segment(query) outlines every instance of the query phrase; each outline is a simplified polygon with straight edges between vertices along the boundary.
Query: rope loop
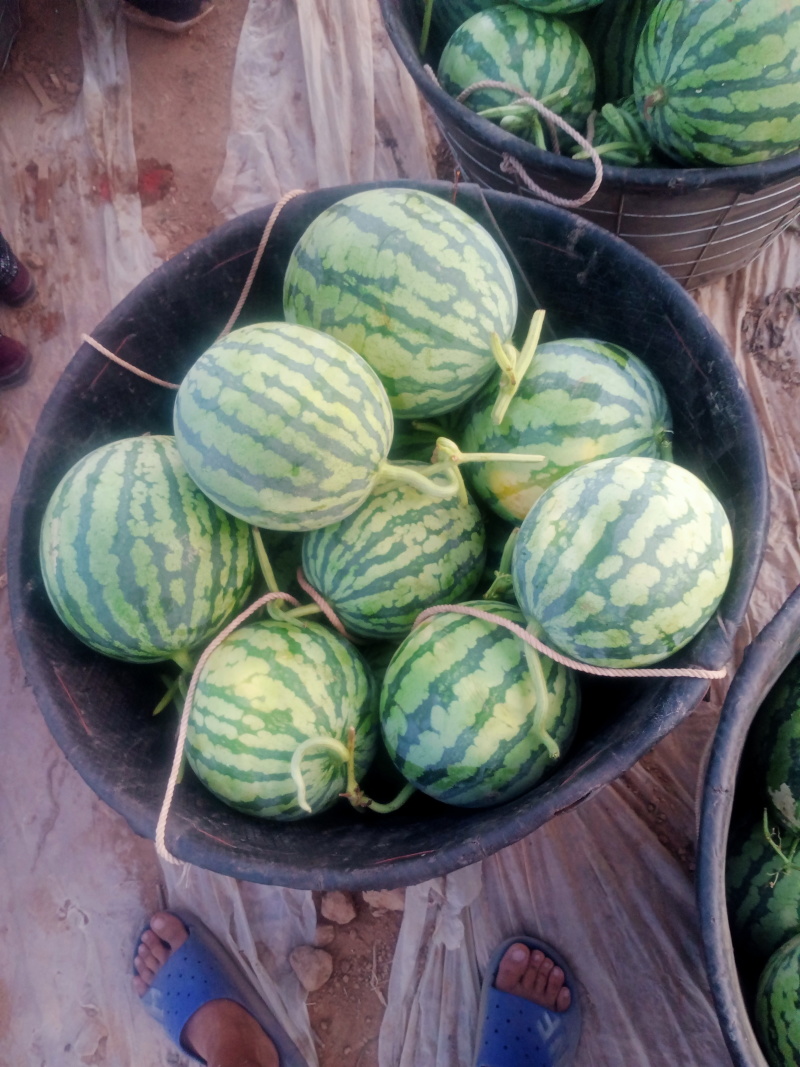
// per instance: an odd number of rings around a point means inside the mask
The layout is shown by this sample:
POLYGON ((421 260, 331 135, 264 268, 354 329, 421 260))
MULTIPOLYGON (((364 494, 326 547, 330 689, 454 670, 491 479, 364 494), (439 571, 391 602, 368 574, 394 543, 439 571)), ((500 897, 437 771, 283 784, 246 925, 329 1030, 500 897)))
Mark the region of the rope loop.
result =
MULTIPOLYGON (((601 184, 603 176, 603 165, 600 156, 592 144, 562 117, 535 98, 505 81, 483 80, 466 87, 456 98, 456 102, 463 103, 466 98, 475 91, 488 88, 505 90, 517 96, 521 102, 534 108, 545 120, 551 128, 558 127, 574 139, 589 156, 595 168, 595 178, 587 192, 576 199, 560 197, 544 189, 530 177, 521 162, 510 153, 503 153, 499 169, 504 173, 514 175, 531 192, 552 205, 567 208, 578 208, 589 202, 595 195, 601 184)), ((430 65, 425 64, 424 69, 437 86, 441 88, 438 78, 430 65)))
MULTIPOLYGON (((285 194, 276 202, 264 228, 246 281, 232 313, 216 340, 220 340, 228 334, 239 316, 250 291, 268 241, 278 217, 286 204, 295 197, 306 192, 302 189, 295 189, 285 194)), ((86 333, 81 335, 82 340, 108 359, 116 363, 139 377, 168 389, 177 390, 179 386, 156 377, 124 360, 86 333)))
POLYGON ((165 842, 167 821, 180 772, 188 727, 189 717, 200 674, 211 655, 222 642, 242 623, 262 607, 274 599, 284 599, 298 607, 298 600, 289 594, 278 592, 271 592, 263 595, 231 621, 206 647, 194 668, 187 692, 179 725, 178 733, 173 761, 155 831, 155 845, 158 856, 163 860, 174 865, 182 863, 168 849, 165 842))
POLYGON ((432 616, 448 612, 467 615, 502 626, 507 629, 536 650, 554 661, 577 671, 597 676, 620 678, 655 678, 678 677, 701 678, 710 680, 724 678, 727 673, 726 667, 716 670, 692 667, 682 668, 622 668, 600 667, 574 660, 551 649, 527 630, 518 624, 493 613, 464 604, 460 605, 439 605, 423 610, 417 617, 414 623, 415 628, 424 621, 432 616))

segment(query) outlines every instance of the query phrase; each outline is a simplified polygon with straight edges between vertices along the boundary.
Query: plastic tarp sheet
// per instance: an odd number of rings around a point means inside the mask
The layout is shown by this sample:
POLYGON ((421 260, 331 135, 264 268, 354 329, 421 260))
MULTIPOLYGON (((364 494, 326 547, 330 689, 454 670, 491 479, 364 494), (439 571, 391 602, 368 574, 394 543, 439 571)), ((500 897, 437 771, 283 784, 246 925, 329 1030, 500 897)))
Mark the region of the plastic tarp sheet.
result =
MULTIPOLYGON (((705 1067, 728 1062, 704 974, 691 875, 697 801, 705 753, 725 687, 721 683, 693 715, 620 780, 516 845, 475 866, 408 890, 378 1049, 381 1067, 460 1067, 469 1063, 482 968, 497 941, 520 930, 558 945, 577 973, 586 1012, 578 1064, 705 1067)), ((85 786, 51 738, 34 702, 16 655, 6 595, 0 590, 0 682, 3 742, 0 746, 0 899, 3 952, 0 968, 0 1066, 107 1064, 129 1067, 185 1061, 135 1003, 130 984, 132 947, 148 913, 163 902, 196 911, 232 949, 315 1067, 317 1060, 302 991, 286 960, 291 947, 312 941, 316 913, 310 893, 244 883, 189 866, 161 868, 151 842, 139 838, 85 786)), ((125 28, 114 0, 78 0, 85 74, 83 89, 70 113, 40 116, 26 94, 1 102, 0 227, 18 251, 37 250, 46 263, 39 300, 46 314, 0 312, 0 327, 35 349, 37 369, 27 386, 0 395, 0 521, 5 529, 16 478, 39 411, 79 341, 158 261, 144 229, 136 188, 125 28), (116 175, 108 200, 90 195, 101 174, 116 175)), ((385 39, 374 0, 251 0, 235 61, 227 155, 214 192, 219 210, 235 215, 289 191, 365 179, 432 175, 430 122, 385 39)), ((762 419, 772 484, 772 523, 767 554, 740 646, 759 630, 800 580, 797 491, 800 485, 797 336, 777 296, 800 287, 800 244, 788 232, 751 268, 696 295, 699 303, 729 343, 762 419)))

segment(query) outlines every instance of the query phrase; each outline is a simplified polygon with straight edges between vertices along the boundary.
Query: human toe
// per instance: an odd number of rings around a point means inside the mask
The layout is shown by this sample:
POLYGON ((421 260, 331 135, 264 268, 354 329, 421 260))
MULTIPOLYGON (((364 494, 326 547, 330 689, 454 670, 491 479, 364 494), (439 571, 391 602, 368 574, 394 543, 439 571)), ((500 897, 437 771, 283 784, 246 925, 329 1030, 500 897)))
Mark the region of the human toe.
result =
POLYGON ((504 992, 514 992, 520 984, 524 975, 528 969, 531 952, 524 944, 515 943, 508 948, 500 960, 495 981, 495 987, 504 992))

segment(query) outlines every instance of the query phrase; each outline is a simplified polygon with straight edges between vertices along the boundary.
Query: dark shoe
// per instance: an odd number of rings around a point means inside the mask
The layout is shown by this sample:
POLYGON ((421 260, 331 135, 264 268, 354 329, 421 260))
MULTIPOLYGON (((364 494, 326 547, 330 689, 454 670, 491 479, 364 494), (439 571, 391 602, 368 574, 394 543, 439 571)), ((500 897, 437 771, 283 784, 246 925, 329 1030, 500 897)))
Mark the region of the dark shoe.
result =
POLYGON ((29 303, 35 298, 37 289, 35 281, 27 268, 21 261, 17 260, 17 272, 12 280, 0 288, 0 301, 8 306, 19 308, 29 303))
POLYGON ((178 34, 190 29, 203 19, 213 8, 211 0, 122 0, 122 12, 126 19, 135 24, 169 33, 178 34))
POLYGON ((31 354, 27 348, 20 342, 4 335, 0 334, 0 389, 13 387, 22 384, 28 377, 32 360, 31 354))

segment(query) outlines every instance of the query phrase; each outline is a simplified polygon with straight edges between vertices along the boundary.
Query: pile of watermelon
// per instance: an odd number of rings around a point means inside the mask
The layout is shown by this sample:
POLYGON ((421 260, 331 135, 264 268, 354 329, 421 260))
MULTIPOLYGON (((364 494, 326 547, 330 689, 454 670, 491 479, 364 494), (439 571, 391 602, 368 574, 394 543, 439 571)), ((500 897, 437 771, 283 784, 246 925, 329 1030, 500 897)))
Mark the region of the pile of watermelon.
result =
POLYGON ((452 806, 478 807, 502 803, 532 788, 564 758, 576 733, 580 703, 578 673, 522 640, 526 631, 576 663, 621 669, 658 663, 685 646, 711 618, 724 592, 732 562, 731 528, 720 502, 696 476, 672 461, 671 416, 662 386, 638 355, 598 338, 539 339, 547 315, 520 323, 514 273, 497 239, 450 201, 404 186, 361 191, 332 204, 312 221, 290 256, 284 279, 284 320, 240 326, 199 353, 177 389, 172 434, 110 441, 75 463, 52 495, 41 530, 41 568, 53 609, 75 636, 106 655, 134 662, 174 661, 180 667, 161 704, 191 694, 186 755, 197 777, 225 803, 254 816, 290 820, 326 810, 344 793, 355 806, 390 812, 415 789, 452 806), (384 767, 382 787, 398 796, 368 797, 360 782, 375 765, 384 767), (285 594, 239 625, 236 617, 266 590, 285 594))
POLYGON ((797 978, 800 971, 800 659, 793 660, 758 711, 742 761, 748 773, 729 840, 726 868, 726 887, 729 921, 742 972, 759 978, 754 984, 754 1023, 769 1067, 790 1067, 800 1061, 800 1001, 797 978))
POLYGON ((576 158, 587 158, 587 151, 553 127, 531 106, 509 91, 498 87, 470 88, 485 81, 504 83, 544 104, 587 138, 605 162, 626 166, 727 166, 762 162, 800 149, 800 5, 766 0, 518 0, 510 3, 495 0, 418 0, 424 12, 422 49, 427 58, 438 57, 437 77, 444 90, 472 110, 542 148, 568 152, 576 158))

